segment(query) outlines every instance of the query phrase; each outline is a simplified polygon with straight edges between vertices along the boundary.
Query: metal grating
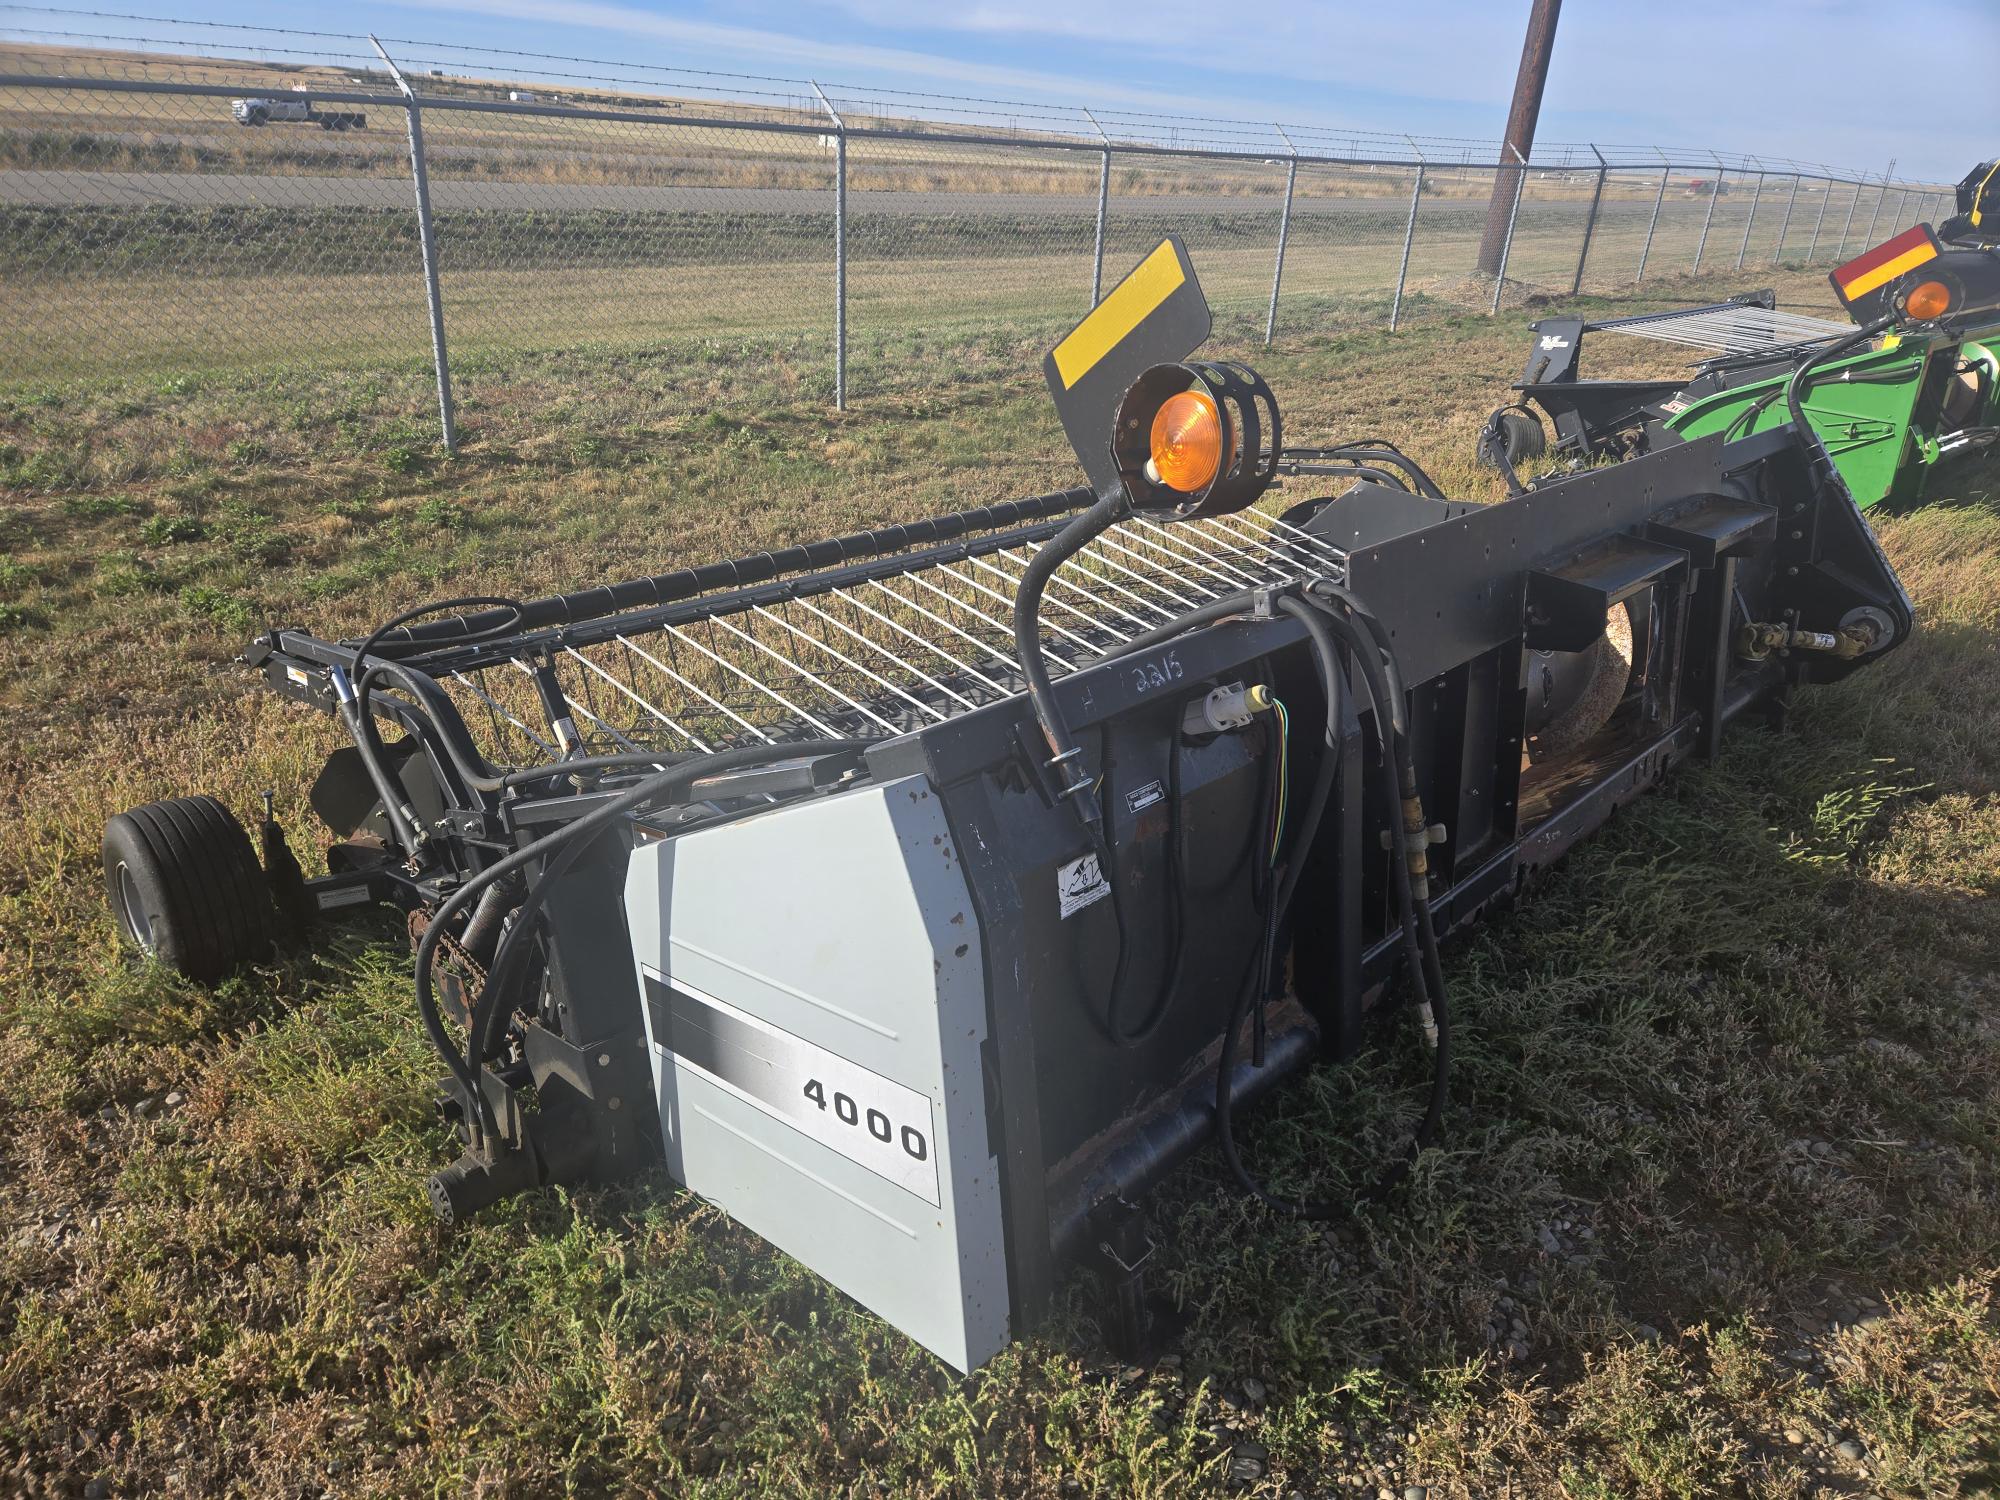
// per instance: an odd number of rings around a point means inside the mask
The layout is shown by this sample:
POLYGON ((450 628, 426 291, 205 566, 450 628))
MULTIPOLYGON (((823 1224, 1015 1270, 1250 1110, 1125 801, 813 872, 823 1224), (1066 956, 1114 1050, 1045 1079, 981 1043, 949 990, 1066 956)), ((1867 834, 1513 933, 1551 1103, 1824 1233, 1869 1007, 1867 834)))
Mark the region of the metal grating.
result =
POLYGON ((1732 306, 1724 308, 1707 307, 1590 324, 1590 331, 1614 332, 1731 355, 1757 354, 1826 341, 1853 333, 1853 325, 1754 306, 1732 306))
MULTIPOLYGON (((548 631, 488 654, 492 659, 436 673, 495 764, 547 763, 565 749, 537 687, 537 674, 556 685, 578 734, 571 751, 697 751, 834 736, 885 737, 918 731, 1023 691, 1011 621, 1015 593, 1030 560, 1061 523, 1053 522, 954 548, 951 559, 889 557, 879 567, 804 574, 769 585, 593 622, 588 629, 548 631)), ((1053 678, 1076 673, 1143 633, 1228 594, 1305 577, 1344 575, 1345 553, 1276 518, 1255 510, 1194 522, 1163 522, 1139 515, 1106 532, 1055 572, 1043 597, 1042 650, 1053 678)))

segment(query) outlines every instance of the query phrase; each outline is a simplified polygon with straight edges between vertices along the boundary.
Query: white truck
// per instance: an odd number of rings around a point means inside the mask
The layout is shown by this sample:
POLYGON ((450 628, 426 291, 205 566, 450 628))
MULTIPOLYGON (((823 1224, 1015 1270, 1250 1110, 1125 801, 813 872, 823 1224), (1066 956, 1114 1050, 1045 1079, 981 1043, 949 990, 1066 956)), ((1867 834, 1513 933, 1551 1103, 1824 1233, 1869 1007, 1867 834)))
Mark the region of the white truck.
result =
POLYGON ((316 123, 324 130, 365 129, 365 114, 359 110, 315 107, 309 96, 300 91, 285 95, 232 98, 230 106, 233 119, 240 125, 259 126, 276 122, 316 123))

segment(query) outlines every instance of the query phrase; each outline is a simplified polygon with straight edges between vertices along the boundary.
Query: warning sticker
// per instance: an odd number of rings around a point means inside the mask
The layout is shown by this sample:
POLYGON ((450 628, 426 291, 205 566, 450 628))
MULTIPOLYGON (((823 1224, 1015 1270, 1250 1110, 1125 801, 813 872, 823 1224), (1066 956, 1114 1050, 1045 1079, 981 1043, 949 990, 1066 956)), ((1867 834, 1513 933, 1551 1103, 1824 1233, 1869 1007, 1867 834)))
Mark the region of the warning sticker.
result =
POLYGON ((1061 918, 1066 920, 1076 912, 1109 895, 1110 888, 1105 878, 1097 855, 1093 852, 1061 865, 1057 869, 1058 894, 1061 918))

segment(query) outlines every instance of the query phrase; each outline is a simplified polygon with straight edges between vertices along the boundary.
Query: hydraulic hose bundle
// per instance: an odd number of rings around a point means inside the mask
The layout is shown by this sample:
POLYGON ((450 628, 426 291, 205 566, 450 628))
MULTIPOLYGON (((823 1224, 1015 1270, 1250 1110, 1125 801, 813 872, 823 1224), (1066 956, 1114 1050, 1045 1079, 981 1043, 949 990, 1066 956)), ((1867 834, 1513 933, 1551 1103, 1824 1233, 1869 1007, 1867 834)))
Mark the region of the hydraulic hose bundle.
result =
MULTIPOLYGON (((836 739, 761 745, 703 753, 639 752, 583 756, 503 772, 489 765, 468 746, 459 746, 434 723, 455 772, 474 790, 495 795, 546 780, 589 774, 652 770, 590 811, 480 869, 451 892, 433 912, 415 956, 415 992, 420 1019, 427 1036, 466 1098, 475 1148, 500 1127, 478 1078, 502 1004, 523 964, 548 893, 600 835, 621 818, 654 803, 681 795, 698 780, 725 771, 808 755, 859 751, 869 740, 836 739), (478 1000, 469 1013, 464 1051, 452 1041, 437 1003, 434 974, 438 950, 462 913, 500 926, 497 947, 478 1000), (540 863, 540 874, 526 885, 518 904, 483 900, 540 863)), ((378 682, 402 687, 416 712, 425 713, 426 681, 420 675, 377 653, 391 632, 427 615, 485 605, 501 616, 465 640, 505 634, 519 620, 524 605, 497 596, 467 596, 424 604, 401 612, 379 626, 354 651, 356 678, 341 699, 341 711, 400 844, 413 854, 425 839, 406 798, 389 770, 370 701, 378 682)))
MULTIPOLYGON (((1279 931, 1289 910, 1332 789, 1337 760, 1342 661, 1352 663, 1370 703, 1370 719, 1379 744, 1383 802, 1397 813, 1389 819, 1394 891, 1409 987, 1434 1062, 1430 1098, 1408 1155, 1387 1171, 1373 1190, 1380 1195, 1406 1175, 1415 1156, 1437 1136, 1448 1095, 1451 1023, 1428 893, 1428 839, 1404 712, 1404 692, 1386 631, 1361 601, 1334 581, 1319 578, 1301 587, 1240 592, 1212 601, 1123 644, 1106 659, 1128 656, 1222 619, 1276 611, 1295 619, 1304 629, 1321 681, 1326 710, 1324 741, 1314 782, 1291 842, 1294 857, 1289 866, 1257 886, 1264 913, 1260 942, 1230 1004, 1218 1067, 1215 1112, 1218 1140, 1232 1172, 1247 1191, 1274 1210, 1296 1217, 1322 1220, 1344 1211, 1343 1205, 1288 1200, 1265 1189, 1243 1163, 1232 1132, 1232 1077, 1245 1012, 1260 1018, 1270 994, 1279 931)), ((1033 592, 1024 583, 1015 618, 1024 664, 1040 657, 1034 612, 1041 586, 1059 563, 1118 517, 1116 504, 1103 503, 1071 524, 1072 544, 1044 569, 1033 592)), ((1167 994, 1160 995, 1144 1029, 1129 1039, 1115 1030, 1116 996, 1125 971, 1124 921, 1088 779, 1075 770, 1079 814, 1104 867, 1119 928, 1110 1035, 1121 1043, 1146 1035, 1166 1008, 1167 994)), ((1081 754, 1042 675, 1042 693, 1030 693, 1039 723, 1059 765, 1074 766, 1081 754)), ((1275 773, 1268 780, 1274 800, 1281 784, 1275 773)), ((1280 849, 1274 839, 1270 860, 1275 867, 1280 849)), ((1053 543, 1036 561, 1058 551, 1053 543)))
POLYGON ((684 794, 693 783, 717 772, 813 753, 833 753, 865 749, 866 740, 827 740, 808 745, 761 745, 694 756, 647 776, 570 823, 510 853, 471 878, 440 903, 419 944, 415 966, 417 1003, 427 1034, 474 1105, 481 1129, 497 1134, 498 1126, 477 1079, 488 1034, 513 967, 526 944, 523 935, 533 924, 555 882, 597 837, 621 818, 649 804, 684 794), (433 968, 441 941, 453 922, 491 886, 533 866, 538 861, 548 861, 516 907, 468 1029, 468 1044, 463 1055, 448 1037, 435 998, 433 968))
MULTIPOLYGON (((1432 1085, 1425 1116, 1414 1136, 1409 1153, 1378 1178, 1372 1195, 1380 1196, 1406 1176, 1417 1154, 1435 1139, 1447 1100, 1450 1059, 1450 1016, 1428 896, 1427 840, 1403 709, 1403 690, 1383 627, 1356 597, 1330 580, 1316 580, 1302 594, 1279 597, 1276 607, 1306 628, 1328 703, 1328 746, 1336 743, 1340 659, 1353 663, 1370 701, 1387 804, 1401 813, 1389 820, 1394 890, 1412 999, 1433 1052, 1432 1085)), ((1300 866, 1293 864, 1267 913, 1262 950, 1252 968, 1256 983, 1238 990, 1223 1034, 1215 1107, 1218 1140, 1230 1169, 1244 1189, 1277 1213, 1317 1221, 1344 1214, 1347 1205, 1288 1199, 1270 1192, 1244 1165, 1232 1132, 1232 1085, 1238 1041, 1245 1010, 1260 1014, 1270 991, 1276 932, 1295 892, 1300 866)), ((1301 854, 1309 847, 1331 777, 1318 777, 1302 833, 1301 854)), ((1330 768, 1334 757, 1323 752, 1322 768, 1330 768)))

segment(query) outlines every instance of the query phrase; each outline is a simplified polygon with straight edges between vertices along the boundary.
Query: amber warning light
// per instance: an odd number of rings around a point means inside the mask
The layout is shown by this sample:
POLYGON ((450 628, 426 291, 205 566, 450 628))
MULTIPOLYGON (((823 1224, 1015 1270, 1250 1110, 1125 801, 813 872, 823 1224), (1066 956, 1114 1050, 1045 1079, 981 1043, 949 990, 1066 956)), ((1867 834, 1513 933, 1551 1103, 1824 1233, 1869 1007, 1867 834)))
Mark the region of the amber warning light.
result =
POLYGON ((1913 287, 1904 298, 1904 308, 1909 317, 1922 321, 1930 321, 1942 317, 1950 310, 1952 299, 1950 289, 1941 281, 1927 280, 1913 287))
POLYGON ((1215 479, 1225 467, 1226 430, 1215 402, 1205 391, 1190 389, 1169 397, 1160 408, 1151 425, 1148 477, 1182 494, 1197 494, 1215 479))

